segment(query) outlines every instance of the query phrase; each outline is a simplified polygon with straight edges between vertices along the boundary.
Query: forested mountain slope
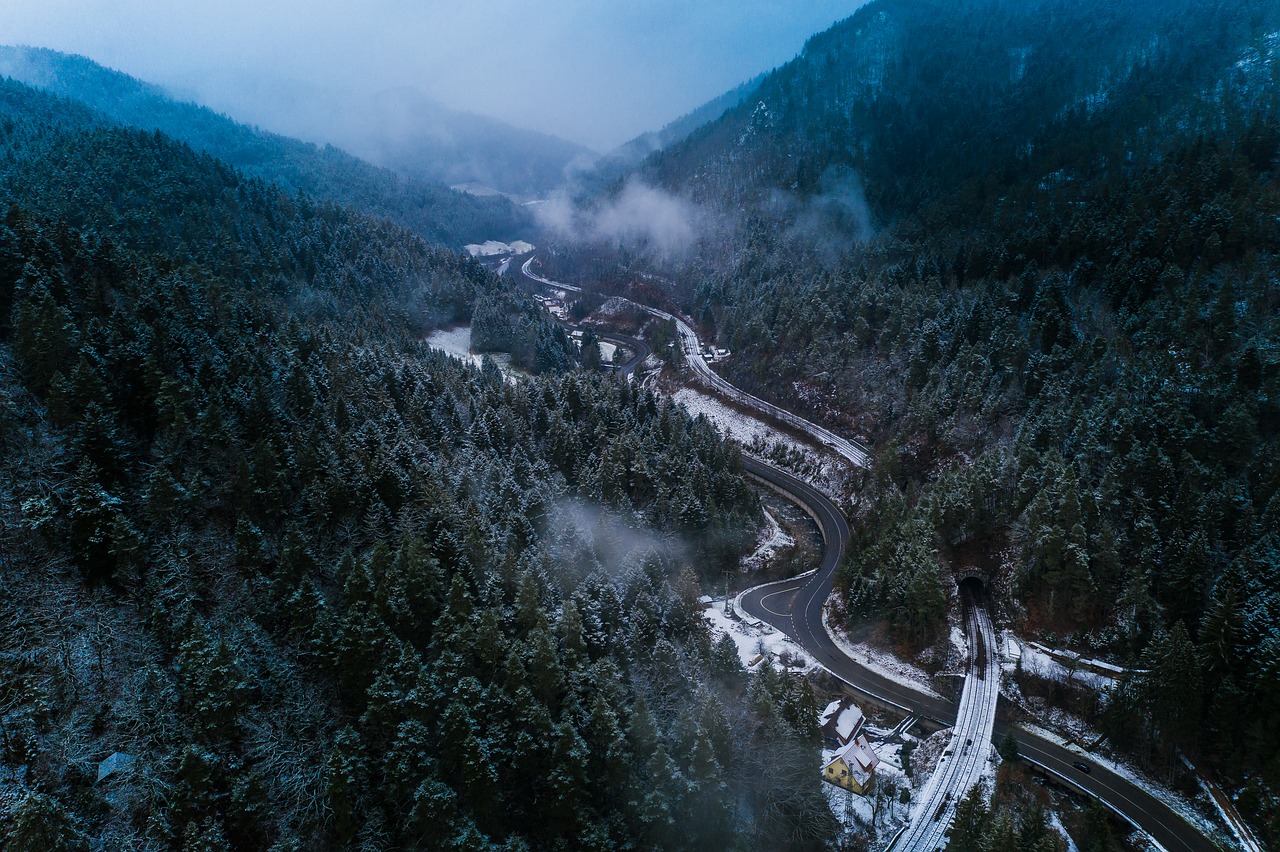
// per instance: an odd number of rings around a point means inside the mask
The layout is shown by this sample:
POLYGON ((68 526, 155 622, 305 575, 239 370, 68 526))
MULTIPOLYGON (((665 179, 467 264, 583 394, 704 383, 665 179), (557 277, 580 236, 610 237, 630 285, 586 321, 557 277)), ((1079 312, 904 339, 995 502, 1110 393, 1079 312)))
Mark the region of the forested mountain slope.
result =
POLYGON ((991 0, 958 2, 882 0, 809 40, 798 58, 767 75, 749 99, 683 142, 653 156, 641 173, 671 188, 691 186, 696 199, 762 203, 775 191, 817 195, 834 174, 856 174, 878 219, 889 221, 930 201, 990 200, 1017 182, 1040 180, 1066 169, 1059 179, 1087 176, 1157 150, 1169 133, 1223 130, 1219 101, 1247 103, 1267 94, 1269 71, 1239 65, 1246 51, 1275 49, 1265 38, 1280 25, 1274 5, 1260 0, 1231 4, 1185 0, 1122 3, 991 0))
POLYGON ((741 479, 738 455, 710 426, 627 384, 545 363, 548 375, 513 383, 491 366, 478 371, 427 350, 418 340, 426 325, 465 317, 487 298, 503 308, 483 311, 518 332, 543 314, 477 265, 385 222, 263 182, 159 133, 107 127, 51 96, 6 81, 0 96, 0 610, 0 833, 7 849, 290 849, 817 848, 834 829, 816 774, 815 708, 808 687, 768 672, 746 684, 733 645, 710 645, 690 564, 715 572, 755 535, 759 503, 741 479), (118 751, 135 762, 98 781, 99 764, 118 751))
POLYGON ((644 133, 600 157, 584 173, 577 175, 570 189, 582 197, 588 197, 631 171, 652 154, 679 143, 704 126, 713 122, 754 95, 766 76, 762 74, 739 85, 665 125, 661 129, 644 133))
POLYGON ((42 49, 0 46, 0 74, 85 104, 103 116, 100 120, 164 133, 256 177, 270 181, 289 191, 300 190, 315 198, 333 201, 388 218, 432 242, 458 247, 472 241, 516 238, 529 223, 523 212, 503 197, 476 197, 433 183, 407 178, 365 162, 331 146, 318 146, 248 127, 200 106, 171 99, 163 90, 80 57, 42 49))
MULTIPOLYGON (((1280 6, 1261 2, 900 2, 883 0, 809 41, 802 56, 770 75, 750 101, 642 166, 638 173, 676 193, 683 189, 731 224, 709 234, 687 262, 667 268, 684 308, 734 353, 727 375, 746 389, 821 418, 878 449, 844 580, 851 622, 883 621, 906 643, 923 646, 942 636, 952 572, 973 567, 992 576, 1003 617, 1020 631, 1138 668, 1105 705, 1081 700, 1075 706, 1142 761, 1173 773, 1178 749, 1229 776, 1245 810, 1273 843, 1280 842, 1280 539, 1280 6), (866 197, 865 218, 803 220, 805 211, 852 184, 841 205, 866 197)), ((612 249, 582 247, 575 256, 598 270, 612 249)))

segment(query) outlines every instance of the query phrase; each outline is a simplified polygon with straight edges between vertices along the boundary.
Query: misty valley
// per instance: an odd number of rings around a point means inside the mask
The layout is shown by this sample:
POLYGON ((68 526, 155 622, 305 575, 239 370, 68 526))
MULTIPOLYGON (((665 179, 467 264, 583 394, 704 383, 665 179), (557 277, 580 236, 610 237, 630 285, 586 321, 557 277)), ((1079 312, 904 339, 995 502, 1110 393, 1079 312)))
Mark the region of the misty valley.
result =
POLYGON ((201 3, 169 11, 135 0, 109 11, 18 0, 1 18, 0 153, 0 812, 0 850, 866 850, 870 852, 1205 852, 1280 848, 1280 4, 1183 0, 864 0, 611 8, 576 2, 517 17, 499 4, 245 9, 252 37, 222 31, 229 11, 201 3))

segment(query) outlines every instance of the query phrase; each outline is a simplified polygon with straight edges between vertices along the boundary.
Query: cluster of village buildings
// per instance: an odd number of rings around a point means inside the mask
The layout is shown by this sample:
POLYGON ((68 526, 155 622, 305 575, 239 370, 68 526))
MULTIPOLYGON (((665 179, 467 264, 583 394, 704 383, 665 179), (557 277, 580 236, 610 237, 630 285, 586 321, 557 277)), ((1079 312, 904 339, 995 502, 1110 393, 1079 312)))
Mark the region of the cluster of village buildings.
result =
POLYGON ((562 298, 552 296, 534 295, 535 301, 545 309, 555 318, 559 320, 567 320, 568 316, 568 307, 566 301, 562 298))
POLYGON ((718 348, 707 345, 702 345, 702 356, 705 361, 712 362, 722 360, 726 358, 730 355, 730 351, 725 348, 718 348))

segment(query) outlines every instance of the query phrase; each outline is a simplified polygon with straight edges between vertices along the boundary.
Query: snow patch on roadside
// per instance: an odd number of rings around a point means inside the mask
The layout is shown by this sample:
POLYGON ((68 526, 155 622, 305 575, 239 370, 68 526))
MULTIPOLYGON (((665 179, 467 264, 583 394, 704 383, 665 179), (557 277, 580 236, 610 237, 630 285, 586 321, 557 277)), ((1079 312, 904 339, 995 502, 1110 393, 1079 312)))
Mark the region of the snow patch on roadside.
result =
MULTIPOLYGON (((935 732, 921 742, 910 755, 913 771, 913 776, 920 790, 924 790, 928 785, 929 780, 938 767, 943 753, 951 742, 953 728, 949 727, 935 732)), ((920 803, 916 802, 913 807, 920 803)))
POLYGON ((704 415, 726 436, 745 446, 758 439, 771 443, 778 443, 788 448, 803 451, 806 445, 757 419, 744 414, 726 405, 716 398, 688 387, 682 387, 672 394, 672 399, 686 409, 691 416, 704 415))
POLYGON ((1024 642, 1010 635, 1006 640, 1006 649, 1011 644, 1017 647, 1017 656, 1020 657, 1023 671, 1031 673, 1043 678, 1063 683, 1072 682, 1084 684, 1100 692, 1108 692, 1116 685, 1116 680, 1086 669, 1080 668, 1073 673, 1066 665, 1030 644, 1024 642))
POLYGON ((782 550, 795 545, 795 539, 784 531, 770 510, 766 506, 763 510, 767 522, 757 539, 757 548, 753 553, 743 558, 741 566, 744 570, 751 571, 758 570, 766 565, 782 550))
POLYGON ((722 434, 735 441, 750 455, 790 471, 811 484, 837 502, 841 501, 842 481, 847 472, 843 463, 761 420, 732 408, 713 396, 689 387, 681 387, 671 395, 672 400, 686 409, 691 416, 705 415, 722 434))
POLYGON ((711 630, 713 641, 718 640, 721 635, 727 635, 735 643, 743 667, 755 671, 767 660, 771 660, 776 668, 793 673, 806 674, 820 667, 817 661, 786 635, 766 624, 756 625, 737 620, 733 615, 725 615, 725 599, 717 600, 704 596, 702 602, 704 606, 703 615, 711 630))
POLYGON ((636 310, 634 303, 629 300, 619 297, 614 296, 605 301, 594 313, 595 317, 608 318, 617 316, 636 310))
POLYGON ((1110 771, 1134 784, 1170 808, 1189 822, 1211 836, 1220 836, 1220 827, 1197 810, 1189 799, 1159 784, 1130 766, 1096 752, 1088 752, 1057 734, 1037 725, 1021 722, 1020 727, 1035 735, 1052 742, 1092 762, 1105 767, 1110 771))
POLYGON ((1068 832, 1057 811, 1050 811, 1048 821, 1049 827, 1059 833, 1065 840, 1067 852, 1079 852, 1078 847, 1068 832))
POLYGON ((950 644, 960 655, 962 659, 968 659, 968 640, 959 624, 953 622, 950 626, 950 644))

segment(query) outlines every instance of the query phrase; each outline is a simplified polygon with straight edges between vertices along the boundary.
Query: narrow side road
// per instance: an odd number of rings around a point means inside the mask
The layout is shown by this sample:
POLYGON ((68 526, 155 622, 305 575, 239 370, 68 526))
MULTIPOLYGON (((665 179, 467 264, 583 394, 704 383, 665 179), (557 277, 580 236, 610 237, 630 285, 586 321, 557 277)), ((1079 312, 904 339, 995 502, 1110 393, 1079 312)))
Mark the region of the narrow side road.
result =
MULTIPOLYGON (((640 309, 655 317, 673 322, 680 336, 684 357, 701 381, 731 399, 748 406, 807 434, 820 445, 828 448, 855 466, 866 467, 870 461, 870 452, 866 447, 838 436, 829 430, 741 390, 714 372, 702 356, 701 344, 695 331, 680 317, 650 306, 626 300, 640 309)), ((533 272, 531 266, 537 255, 532 254, 521 264, 521 272, 525 277, 542 285, 579 293, 586 292, 580 287, 550 280, 533 272)))

